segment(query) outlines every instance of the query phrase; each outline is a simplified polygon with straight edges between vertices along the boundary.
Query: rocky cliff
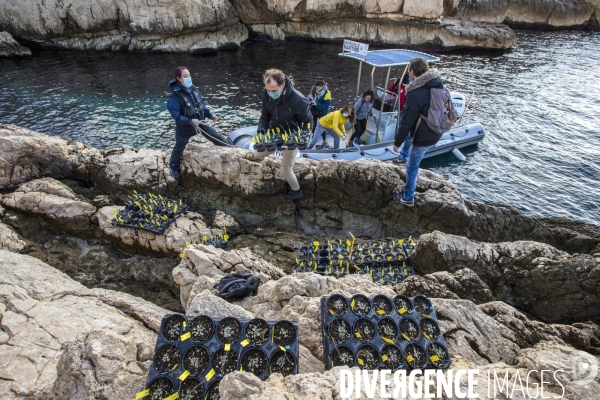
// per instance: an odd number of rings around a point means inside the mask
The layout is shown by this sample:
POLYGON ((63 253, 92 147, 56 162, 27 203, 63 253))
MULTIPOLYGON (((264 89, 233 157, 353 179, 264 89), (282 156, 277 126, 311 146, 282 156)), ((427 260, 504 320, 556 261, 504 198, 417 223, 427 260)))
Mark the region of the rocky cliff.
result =
MULTIPOLYGON (((256 161, 248 151, 190 146, 183 160, 182 186, 170 178, 162 151, 116 149, 100 150, 12 126, 0 126, 0 362, 0 388, 5 398, 83 399, 94 398, 133 398, 144 386, 161 317, 169 311, 156 305, 165 289, 178 295, 168 308, 192 315, 296 320, 300 328, 300 374, 286 377, 274 373, 265 383, 248 373, 236 372, 225 377, 219 389, 222 399, 339 399, 339 368, 323 372, 319 298, 330 294, 426 295, 432 299, 455 369, 479 369, 482 377, 492 370, 514 381, 529 376, 525 384, 533 393, 544 378, 532 370, 556 371, 560 384, 545 384, 545 395, 582 400, 600 398, 600 376, 583 386, 577 382, 576 359, 600 362, 600 285, 599 228, 563 219, 539 221, 504 206, 465 202, 455 187, 433 173, 421 170, 415 208, 408 209, 390 201, 391 193, 404 184, 403 168, 375 161, 343 162, 299 160, 295 168, 308 197, 295 203, 282 203, 280 194, 286 187, 275 156, 256 161), (285 272, 294 257, 294 245, 317 236, 347 235, 348 229, 365 238, 422 234, 409 260, 419 274, 394 287, 377 285, 364 276, 352 275, 338 279, 309 273, 289 274, 285 272), (183 198, 191 207, 162 236, 113 226, 106 221, 134 189, 183 198), (250 269, 262 280, 257 295, 233 304, 214 296, 211 288, 227 272, 250 269), (202 235, 216 232, 226 227, 232 238, 232 248, 225 250, 192 243, 202 235), (119 290, 132 290, 127 284, 145 288, 147 300, 104 288, 111 280, 120 282, 119 290), (255 252, 267 244, 280 255, 269 262, 255 252)), ((484 384, 477 391, 481 398, 489 398, 484 384)))

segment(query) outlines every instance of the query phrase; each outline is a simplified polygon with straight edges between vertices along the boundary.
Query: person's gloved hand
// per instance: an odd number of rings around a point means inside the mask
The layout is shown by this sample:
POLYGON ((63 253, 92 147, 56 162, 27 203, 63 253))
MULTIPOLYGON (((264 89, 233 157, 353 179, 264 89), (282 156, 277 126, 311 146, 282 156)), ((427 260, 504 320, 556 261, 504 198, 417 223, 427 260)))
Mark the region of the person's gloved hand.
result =
POLYGON ((192 126, 196 127, 197 126, 200 124, 200 120, 196 119, 192 119, 191 122, 192 126))

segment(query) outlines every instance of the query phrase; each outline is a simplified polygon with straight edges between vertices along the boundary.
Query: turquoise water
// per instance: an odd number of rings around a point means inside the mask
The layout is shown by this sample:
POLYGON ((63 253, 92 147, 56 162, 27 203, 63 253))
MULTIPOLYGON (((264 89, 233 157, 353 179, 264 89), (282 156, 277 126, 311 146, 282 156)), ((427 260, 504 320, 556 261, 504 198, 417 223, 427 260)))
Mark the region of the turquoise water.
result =
MULTIPOLYGON (((455 184, 467 200, 507 203, 533 216, 562 216, 597 224, 600 220, 600 33, 567 31, 559 32, 519 31, 519 43, 508 52, 485 52, 475 51, 441 54, 439 67, 444 77, 458 79, 475 88, 476 96, 464 119, 481 122, 486 128, 488 136, 478 146, 468 150, 466 162, 460 162, 450 155, 440 156, 423 162, 422 166, 440 174, 455 184)), ((242 50, 220 52, 209 56, 42 51, 23 59, 0 59, 0 123, 11 123, 45 133, 79 141, 101 148, 129 145, 139 148, 169 149, 174 143, 174 125, 165 107, 169 91, 167 84, 175 67, 183 64, 190 69, 195 84, 204 93, 208 103, 219 118, 216 127, 224 133, 241 126, 256 124, 259 116, 262 71, 274 66, 293 74, 298 88, 306 95, 317 76, 324 76, 333 94, 333 106, 339 106, 355 98, 357 64, 336 57, 342 45, 305 42, 249 42, 242 50)), ((383 82, 385 77, 383 71, 375 74, 375 82, 383 82)), ((362 89, 368 86, 367 74, 363 68, 362 89)))

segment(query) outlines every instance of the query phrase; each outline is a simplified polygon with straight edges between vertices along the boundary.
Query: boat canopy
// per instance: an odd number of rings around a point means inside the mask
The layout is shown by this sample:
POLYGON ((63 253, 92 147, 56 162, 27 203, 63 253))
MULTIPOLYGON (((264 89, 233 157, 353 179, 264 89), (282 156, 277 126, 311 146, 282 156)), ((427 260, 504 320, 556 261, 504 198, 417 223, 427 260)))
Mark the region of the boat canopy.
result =
POLYGON ((387 50, 378 50, 368 51, 366 58, 364 55, 354 52, 350 52, 340 53, 339 56, 356 59, 356 60, 364 62, 374 67, 386 67, 405 66, 409 64, 411 60, 420 57, 424 58, 429 64, 440 61, 437 57, 424 53, 410 50, 396 49, 389 49, 387 50))

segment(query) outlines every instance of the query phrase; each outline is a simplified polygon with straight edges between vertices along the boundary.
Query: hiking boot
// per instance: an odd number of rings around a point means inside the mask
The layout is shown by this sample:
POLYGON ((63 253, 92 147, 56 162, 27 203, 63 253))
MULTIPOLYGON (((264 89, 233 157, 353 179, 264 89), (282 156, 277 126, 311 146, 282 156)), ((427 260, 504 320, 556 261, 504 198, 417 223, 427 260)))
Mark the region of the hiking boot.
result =
POLYGON ((328 140, 324 140, 322 143, 322 148, 328 148, 330 147, 328 142, 326 141, 328 140))
POLYGON ((406 200, 403 196, 403 192, 398 193, 393 195, 393 200, 400 203, 406 205, 404 206, 413 207, 414 205, 414 199, 410 200, 406 200))
POLYGON ((392 163, 393 163, 397 165, 405 165, 407 161, 399 157, 394 159, 393 158, 392 163))
POLYGON ((289 192, 282 194, 282 196, 285 200, 289 200, 290 201, 302 199, 304 196, 304 195, 301 189, 300 189, 296 191, 292 190, 289 192))
POLYGON ((173 178, 177 180, 180 178, 180 173, 175 170, 171 168, 170 167, 170 172, 173 178))
POLYGON ((362 144, 363 143, 359 140, 361 139, 355 138, 357 139, 354 139, 352 143, 354 146, 355 147, 359 148, 362 144))

